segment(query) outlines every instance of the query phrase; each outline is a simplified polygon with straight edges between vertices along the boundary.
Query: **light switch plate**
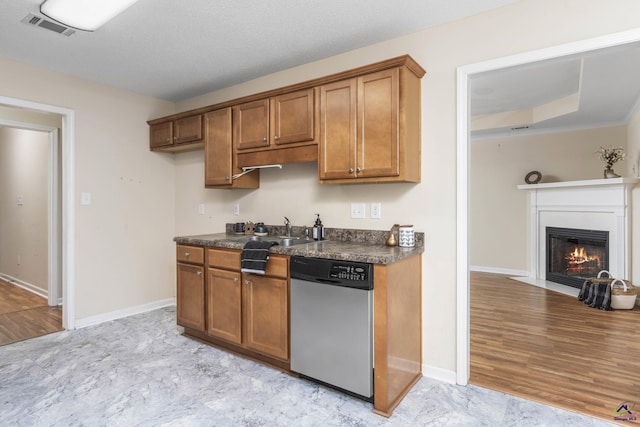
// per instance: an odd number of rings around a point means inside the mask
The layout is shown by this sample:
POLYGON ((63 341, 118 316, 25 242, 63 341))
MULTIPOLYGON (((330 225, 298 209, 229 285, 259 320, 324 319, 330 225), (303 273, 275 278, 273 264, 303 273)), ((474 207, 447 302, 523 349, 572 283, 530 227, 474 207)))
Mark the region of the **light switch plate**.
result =
POLYGON ((372 202, 374 203, 371 203, 370 212, 370 217, 373 219, 381 219, 381 203, 376 202, 372 202))
POLYGON ((199 215, 204 215, 205 213, 205 205, 202 203, 198 205, 198 211, 199 215))
POLYGON ((366 217, 365 212, 365 203, 351 203, 351 218, 360 219, 362 219, 366 217))
POLYGON ((81 195, 81 205, 91 205, 91 193, 87 192, 82 192, 81 195))
POLYGON ((233 206, 233 214, 237 216, 238 215, 240 214, 240 207, 239 203, 234 203, 233 206))

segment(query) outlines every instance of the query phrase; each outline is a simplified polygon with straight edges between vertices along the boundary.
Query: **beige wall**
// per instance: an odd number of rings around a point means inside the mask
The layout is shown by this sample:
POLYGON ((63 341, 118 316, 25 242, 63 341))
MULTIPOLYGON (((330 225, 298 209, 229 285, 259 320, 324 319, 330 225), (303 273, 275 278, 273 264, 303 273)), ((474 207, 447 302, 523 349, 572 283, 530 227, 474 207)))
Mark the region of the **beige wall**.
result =
POLYGON ((417 230, 425 232, 427 245, 423 260, 424 305, 423 322, 424 345, 423 358, 425 364, 446 371, 455 371, 456 351, 456 67, 638 27, 636 16, 640 11, 640 3, 632 0, 594 0, 587 2, 576 0, 524 0, 503 8, 453 23, 360 49, 271 75, 240 85, 179 103, 177 110, 194 108, 301 81, 408 53, 428 71, 422 82, 422 168, 423 182, 417 185, 404 184, 343 186, 317 185, 314 165, 290 166, 281 171, 263 172, 261 190, 251 191, 203 190, 202 153, 179 155, 176 160, 176 230, 178 234, 221 231, 223 222, 233 222, 237 219, 260 219, 266 222, 278 222, 285 213, 297 224, 309 224, 315 212, 321 213, 327 226, 386 229, 396 222, 414 223, 417 230), (350 201, 382 202, 382 220, 354 220, 349 217, 350 201), (206 203, 207 215, 197 216, 197 203, 206 203), (233 202, 241 203, 241 216, 232 216, 233 202))
POLYGON ((148 127, 145 120, 174 112, 174 104, 4 59, 0 59, 0 95, 72 109, 75 113, 75 188, 76 228, 74 269, 76 290, 76 320, 175 297, 174 247, 172 241, 174 234, 174 164, 172 155, 150 153, 148 149, 148 127), (92 206, 80 206, 80 192, 92 192, 92 206))
MULTIPOLYGON (((603 166, 596 152, 600 146, 627 146, 627 126, 617 126, 576 131, 477 140, 470 144, 470 265, 483 269, 527 272, 529 268, 528 192, 516 189, 516 185, 525 184, 524 178, 528 172, 535 170, 542 172, 544 182, 570 181, 603 178, 603 166)), ((621 175, 626 175, 626 164, 618 164, 614 169, 621 175)))
MULTIPOLYGON (((632 206, 634 207, 631 212, 632 219, 631 238, 631 277, 629 278, 637 287, 640 283, 640 186, 638 186, 632 190, 632 206)), ((628 125, 628 132, 627 137, 628 141, 627 160, 626 159, 627 176, 634 177, 640 177, 640 105, 636 105, 636 109, 628 125)))
POLYGON ((0 119, 14 122, 34 124, 56 128, 61 128, 62 124, 62 120, 61 116, 57 114, 45 113, 19 108, 9 107, 0 105, 0 119))
POLYGON ((48 133, 4 127, 0 127, 0 273, 19 280, 25 284, 46 293, 48 288, 48 169, 49 140, 48 133), (23 196, 23 205, 18 205, 17 196, 23 196))

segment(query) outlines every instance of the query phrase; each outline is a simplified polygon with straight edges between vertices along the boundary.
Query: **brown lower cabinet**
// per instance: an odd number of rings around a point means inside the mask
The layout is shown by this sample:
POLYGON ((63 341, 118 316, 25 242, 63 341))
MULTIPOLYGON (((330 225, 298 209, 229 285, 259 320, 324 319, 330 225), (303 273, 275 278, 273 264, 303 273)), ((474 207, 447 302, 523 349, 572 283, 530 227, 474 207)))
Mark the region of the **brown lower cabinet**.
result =
POLYGON ((206 321, 205 335, 213 338, 220 339, 235 346, 234 350, 249 350, 252 356, 258 355, 270 359, 277 359, 276 365, 282 367, 282 362, 289 362, 289 313, 288 296, 289 292, 288 269, 288 257, 280 255, 271 255, 265 276, 240 272, 240 251, 216 248, 207 250, 206 306, 204 310, 206 321))
POLYGON ((204 304, 205 287, 204 262, 204 248, 192 246, 177 245, 177 323, 184 327, 192 328, 199 331, 204 331, 205 327, 204 304))
MULTIPOLYGON (((185 334, 290 372, 289 353, 289 256, 271 254, 265 276, 240 272, 240 250, 220 248, 206 248, 194 246, 177 245, 178 273, 177 323, 185 328, 185 334)), ((422 345, 421 314, 421 255, 415 255, 386 265, 374 264, 374 413, 388 417, 421 376, 422 345)))

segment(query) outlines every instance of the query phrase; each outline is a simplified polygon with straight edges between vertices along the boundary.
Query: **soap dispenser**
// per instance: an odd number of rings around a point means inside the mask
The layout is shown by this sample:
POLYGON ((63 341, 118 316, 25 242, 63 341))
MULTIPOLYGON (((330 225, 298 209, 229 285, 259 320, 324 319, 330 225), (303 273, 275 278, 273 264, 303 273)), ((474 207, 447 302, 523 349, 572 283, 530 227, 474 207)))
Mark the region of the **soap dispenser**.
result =
POLYGON ((314 240, 324 240, 324 228, 322 223, 320 219, 320 215, 316 214, 317 217, 314 224, 313 229, 312 235, 314 240))

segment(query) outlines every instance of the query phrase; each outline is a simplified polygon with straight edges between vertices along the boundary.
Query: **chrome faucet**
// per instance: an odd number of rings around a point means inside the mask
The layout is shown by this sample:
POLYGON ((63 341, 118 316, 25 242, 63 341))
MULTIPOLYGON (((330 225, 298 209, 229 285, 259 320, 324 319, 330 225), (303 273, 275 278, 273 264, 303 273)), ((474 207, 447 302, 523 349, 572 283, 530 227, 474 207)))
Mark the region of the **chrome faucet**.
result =
POLYGON ((285 228, 286 232, 285 233, 286 237, 292 237, 292 226, 290 221, 286 216, 284 217, 285 221, 285 228))

